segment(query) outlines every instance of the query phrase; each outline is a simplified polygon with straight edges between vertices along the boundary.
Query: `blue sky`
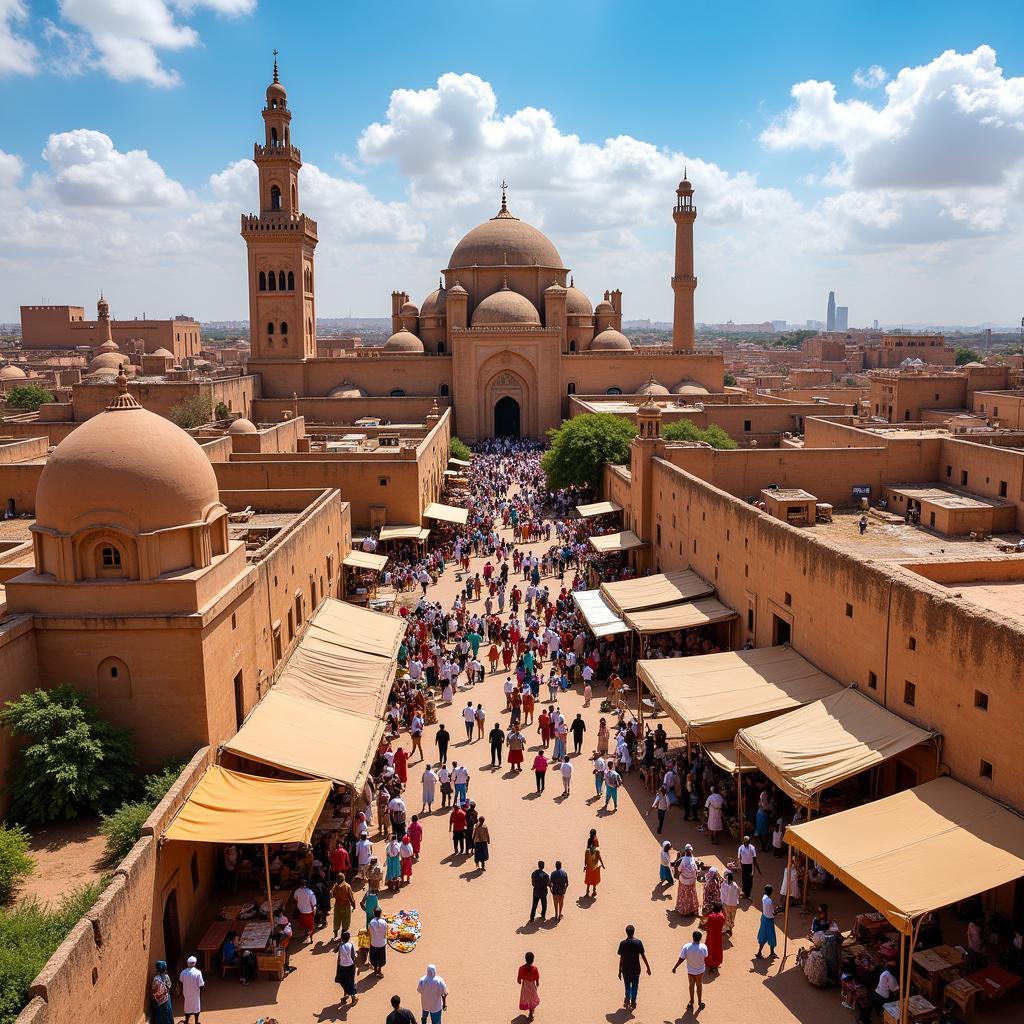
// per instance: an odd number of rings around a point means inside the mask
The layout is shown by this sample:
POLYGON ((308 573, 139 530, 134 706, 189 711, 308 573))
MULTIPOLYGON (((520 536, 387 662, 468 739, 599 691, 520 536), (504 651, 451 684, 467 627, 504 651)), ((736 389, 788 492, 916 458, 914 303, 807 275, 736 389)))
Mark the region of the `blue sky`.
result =
POLYGON ((319 315, 384 314, 392 287, 425 294, 458 236, 494 210, 497 180, 509 177, 513 210, 547 230, 589 294, 622 286, 627 317, 669 316, 672 184, 689 161, 698 201, 699 320, 821 317, 828 287, 851 306, 851 321, 1017 322, 1018 276, 1024 179, 1023 4, 795 3, 777 5, 721 4, 712 9, 655 3, 478 4, 467 14, 437 3, 290 3, 249 0, 45 0, 0 0, 0 72, 6 101, 0 163, 5 189, 0 320, 16 319, 18 304, 41 299, 90 303, 99 283, 111 293, 116 315, 173 307, 207 318, 245 316, 244 257, 236 216, 253 203, 248 153, 261 128, 259 112, 275 46, 295 116, 293 137, 303 150, 303 207, 320 221, 319 315), (964 169, 935 171, 945 159, 964 169))

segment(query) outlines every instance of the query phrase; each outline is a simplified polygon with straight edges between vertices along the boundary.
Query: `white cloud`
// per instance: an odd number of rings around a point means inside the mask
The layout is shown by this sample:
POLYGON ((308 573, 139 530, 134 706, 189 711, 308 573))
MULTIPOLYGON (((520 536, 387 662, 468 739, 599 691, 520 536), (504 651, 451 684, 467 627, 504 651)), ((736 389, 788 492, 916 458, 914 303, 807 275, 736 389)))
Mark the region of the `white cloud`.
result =
POLYGON ((857 68, 853 75, 853 82, 858 88, 865 89, 874 89, 879 87, 887 81, 888 77, 887 71, 878 64, 869 66, 867 69, 857 68))
POLYGON ((37 50, 33 43, 16 30, 27 23, 29 13, 23 0, 0 0, 0 76, 8 74, 31 74, 36 68, 37 50))

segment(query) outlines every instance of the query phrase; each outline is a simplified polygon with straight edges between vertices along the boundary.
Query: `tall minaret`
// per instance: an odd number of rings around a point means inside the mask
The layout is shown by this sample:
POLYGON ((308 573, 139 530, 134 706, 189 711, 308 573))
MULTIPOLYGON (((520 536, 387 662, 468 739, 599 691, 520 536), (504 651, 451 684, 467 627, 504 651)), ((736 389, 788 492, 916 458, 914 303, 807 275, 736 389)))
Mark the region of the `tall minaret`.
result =
POLYGON ((672 214, 676 225, 675 270, 672 280, 674 295, 674 309, 672 342, 673 350, 693 352, 696 347, 695 335, 694 294, 698 281, 694 274, 693 227, 697 212, 692 200, 693 190, 684 170, 684 177, 677 189, 677 202, 672 214))
POLYGON ((285 88, 280 84, 275 50, 273 81, 267 89, 262 115, 265 123, 265 142, 254 146, 254 159, 259 171, 260 214, 241 216, 241 233, 247 244, 248 259, 251 359, 299 359, 316 357, 314 282, 314 250, 318 241, 316 222, 299 212, 298 173, 301 167, 300 151, 290 143, 290 115, 285 88))

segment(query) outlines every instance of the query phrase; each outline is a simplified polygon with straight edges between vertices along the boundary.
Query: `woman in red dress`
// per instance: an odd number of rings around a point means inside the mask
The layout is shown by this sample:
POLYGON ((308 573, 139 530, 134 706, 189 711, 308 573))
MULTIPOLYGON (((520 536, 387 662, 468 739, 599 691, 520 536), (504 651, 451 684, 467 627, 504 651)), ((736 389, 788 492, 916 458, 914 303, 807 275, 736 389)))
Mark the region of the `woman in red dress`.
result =
POLYGON ((518 968, 517 981, 520 985, 519 1009, 528 1012, 528 1020, 534 1020, 534 1011, 540 1002, 539 995, 539 972, 534 963, 534 956, 533 952, 526 952, 525 957, 525 963, 518 968))
POLYGON ((705 963, 707 968, 718 971, 723 961, 723 932, 725 924, 725 919, 721 902, 715 902, 705 921, 705 941, 708 951, 705 963))

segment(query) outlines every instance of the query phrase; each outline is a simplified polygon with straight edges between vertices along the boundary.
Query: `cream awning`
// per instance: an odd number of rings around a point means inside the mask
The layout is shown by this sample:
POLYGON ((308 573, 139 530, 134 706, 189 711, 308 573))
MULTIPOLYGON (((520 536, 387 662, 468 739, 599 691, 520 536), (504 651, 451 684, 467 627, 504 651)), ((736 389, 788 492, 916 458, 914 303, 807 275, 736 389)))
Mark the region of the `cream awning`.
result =
POLYGON ((379 540, 383 541, 404 539, 425 540, 429 533, 429 529, 411 525, 397 525, 393 526, 385 526, 380 529, 379 540))
POLYGON ((608 514, 618 513, 622 511, 622 507, 615 503, 608 501, 604 501, 595 503, 575 506, 581 518, 588 518, 608 514))
POLYGON ((592 633, 597 637, 601 637, 629 632, 629 628, 604 601, 599 590, 573 591, 573 598, 592 633))
POLYGON ((648 634, 687 629, 731 620, 737 617, 737 613, 714 598, 707 598, 625 614, 625 621, 629 627, 642 634, 648 634))
POLYGON ((453 477, 457 477, 461 475, 459 471, 450 469, 446 469, 442 472, 444 476, 453 477))
MULTIPOLYGON (((702 744, 702 748, 709 759, 722 771, 728 774, 735 774, 738 769, 734 743, 729 741, 702 744)), ((749 764, 743 764, 741 771, 746 772, 757 770, 756 766, 749 764)))
POLYGON ((467 468, 471 466, 471 462, 466 460, 461 460, 454 457, 449 457, 449 464, 457 465, 463 467, 467 467, 467 468))
POLYGON ((902 934, 911 934, 914 921, 928 913, 1024 876, 1024 819, 999 804, 946 776, 868 804, 788 828, 785 841, 812 857, 887 918, 902 934))
POLYGON ((291 781, 264 778, 232 771, 217 765, 211 765, 163 834, 166 840, 248 844, 308 842, 331 789, 331 783, 325 780, 291 781))
POLYGON ((631 530, 604 535, 590 536, 589 541, 594 550, 602 554, 625 551, 648 546, 646 542, 642 540, 631 530))
POLYGON ((714 594, 716 588, 692 570, 677 570, 665 573, 602 584, 600 589, 607 602, 621 614, 694 599, 714 594))
POLYGON ((702 742, 731 741, 739 729, 773 717, 841 690, 840 684, 814 667, 791 648, 785 646, 670 659, 640 660, 636 666, 642 682, 655 693, 661 705, 683 731, 689 730, 691 739, 702 742))
POLYGON ((771 720, 737 731, 735 745, 742 762, 751 761, 796 801, 805 805, 815 805, 822 791, 919 744, 931 741, 936 735, 911 724, 854 689, 846 689, 771 720))
POLYGON ((425 518, 465 525, 469 514, 467 509, 435 502, 429 504, 424 510, 423 514, 425 518))
POLYGON ((308 624, 306 633, 300 641, 299 649, 308 648, 315 641, 331 646, 337 653, 338 658, 345 658, 350 651, 364 652, 389 661, 396 659, 406 628, 405 621, 395 616, 369 610, 329 597, 321 604, 308 624))
POLYGON ((355 550, 353 550, 344 559, 343 564, 350 567, 376 570, 379 571, 385 568, 388 561, 388 556, 355 550))

